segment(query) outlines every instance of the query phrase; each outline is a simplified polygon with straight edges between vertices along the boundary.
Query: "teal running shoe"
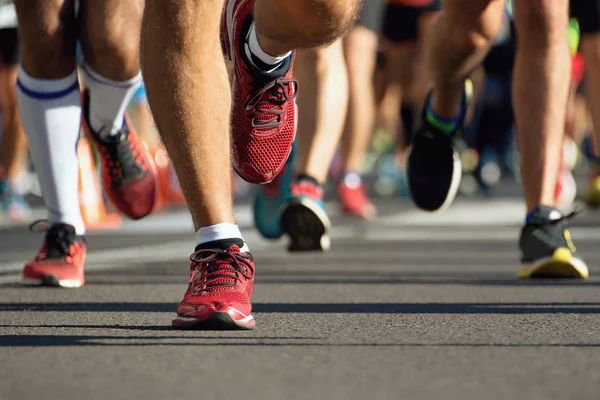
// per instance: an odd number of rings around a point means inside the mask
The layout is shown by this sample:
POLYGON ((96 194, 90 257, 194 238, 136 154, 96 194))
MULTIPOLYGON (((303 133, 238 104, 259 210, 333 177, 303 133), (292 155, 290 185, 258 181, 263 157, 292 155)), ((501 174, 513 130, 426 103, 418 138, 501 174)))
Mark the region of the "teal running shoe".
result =
POLYGON ((296 145, 294 142, 291 153, 281 173, 271 182, 264 185, 260 185, 256 193, 253 204, 253 214, 255 226, 259 232, 265 239, 276 240, 280 238, 283 234, 280 225, 280 211, 285 202, 291 198, 291 188, 293 177, 293 168, 296 152, 296 145))
POLYGON ((10 184, 6 178, 0 180, 0 203, 4 214, 9 218, 16 221, 23 221, 28 219, 31 215, 31 208, 24 198, 15 193, 12 189, 10 184))

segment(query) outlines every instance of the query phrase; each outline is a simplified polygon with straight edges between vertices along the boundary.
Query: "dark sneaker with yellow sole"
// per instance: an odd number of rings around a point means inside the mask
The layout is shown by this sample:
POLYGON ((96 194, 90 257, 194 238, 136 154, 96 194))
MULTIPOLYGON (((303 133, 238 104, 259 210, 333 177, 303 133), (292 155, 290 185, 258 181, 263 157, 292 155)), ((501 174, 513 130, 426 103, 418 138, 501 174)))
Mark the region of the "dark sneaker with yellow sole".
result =
POLYGON ((589 275, 588 267, 582 259, 578 257, 575 246, 573 245, 568 227, 568 223, 575 213, 565 216, 553 208, 546 206, 540 206, 535 212, 529 215, 526 224, 522 229, 519 244, 521 252, 521 265, 517 272, 518 279, 587 279, 589 275))

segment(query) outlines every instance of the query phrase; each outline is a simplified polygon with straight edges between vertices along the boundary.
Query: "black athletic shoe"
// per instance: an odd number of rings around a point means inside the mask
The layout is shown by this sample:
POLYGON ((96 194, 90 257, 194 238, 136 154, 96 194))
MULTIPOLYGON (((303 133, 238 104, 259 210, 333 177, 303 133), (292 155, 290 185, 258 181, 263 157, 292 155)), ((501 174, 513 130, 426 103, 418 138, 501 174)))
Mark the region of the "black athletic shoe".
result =
POLYGON ((407 162, 407 175, 410 192, 414 203, 421 209, 427 211, 434 211, 443 210, 451 204, 455 197, 459 187, 462 173, 461 161, 459 155, 454 146, 454 139, 463 126, 464 120, 472 95, 472 82, 468 79, 465 83, 465 93, 462 106, 462 119, 453 133, 447 133, 433 126, 426 118, 426 107, 424 108, 421 119, 421 126, 414 136, 414 141, 407 162))
POLYGON ((281 210, 280 219, 280 224, 282 232, 290 238, 290 243, 287 251, 294 252, 319 251, 328 251, 330 247, 330 239, 329 234, 331 223, 324 208, 324 191, 316 181, 305 179, 300 179, 295 181, 291 186, 292 195, 290 199, 284 203, 281 210))
POLYGON ((563 217, 557 210, 547 206, 540 206, 534 215, 530 216, 526 224, 522 229, 519 244, 521 255, 521 265, 517 272, 518 279, 562 279, 571 278, 586 279, 589 275, 588 269, 584 261, 577 257, 575 247, 572 242, 568 228, 568 223, 575 213, 563 217))

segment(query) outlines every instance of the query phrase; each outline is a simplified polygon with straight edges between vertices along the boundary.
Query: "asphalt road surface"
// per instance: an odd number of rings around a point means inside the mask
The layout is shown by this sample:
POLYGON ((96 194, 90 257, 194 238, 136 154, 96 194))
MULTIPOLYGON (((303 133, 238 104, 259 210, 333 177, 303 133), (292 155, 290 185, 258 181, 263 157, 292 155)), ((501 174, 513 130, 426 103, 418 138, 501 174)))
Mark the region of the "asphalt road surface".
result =
POLYGON ((252 332, 183 332, 170 329, 170 321, 187 285, 189 253, 192 249, 191 223, 185 211, 175 211, 123 226, 119 231, 92 232, 89 236, 88 284, 79 290, 32 288, 16 284, 24 260, 36 253, 42 235, 0 222, 0 400, 52 399, 259 399, 263 400, 334 399, 599 399, 600 391, 600 215, 588 211, 574 220, 573 238, 590 266, 592 277, 588 282, 517 282, 514 276, 518 259, 516 244, 523 206, 515 196, 487 201, 460 201, 442 215, 424 215, 392 199, 379 201, 381 217, 368 225, 336 215, 332 249, 328 254, 288 255, 283 242, 262 242, 252 228, 247 207, 236 210, 258 265, 253 308, 258 327, 252 332))

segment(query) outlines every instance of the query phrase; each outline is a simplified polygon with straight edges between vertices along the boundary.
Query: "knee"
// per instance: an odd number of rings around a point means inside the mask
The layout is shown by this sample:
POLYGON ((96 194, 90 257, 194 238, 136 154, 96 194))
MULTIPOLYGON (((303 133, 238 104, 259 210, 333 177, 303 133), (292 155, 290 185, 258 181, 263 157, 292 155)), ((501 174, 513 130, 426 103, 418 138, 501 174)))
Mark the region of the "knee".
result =
POLYGON ((291 6, 295 8, 295 14, 300 27, 302 27, 302 32, 306 37, 307 46, 317 46, 330 43, 342 35, 346 33, 349 28, 353 26, 361 6, 361 0, 306 0, 291 2, 288 0, 281 0, 281 2, 289 2, 291 6))
POLYGON ((327 75, 328 71, 330 70, 333 63, 343 62, 341 50, 338 47, 339 43, 334 43, 333 45, 324 47, 317 47, 304 50, 298 54, 304 64, 311 65, 317 75, 323 76, 327 75))
POLYGON ((342 1, 322 0, 314 0, 304 3, 310 8, 305 12, 309 13, 312 12, 316 31, 317 29, 325 42, 329 42, 337 38, 346 32, 354 23, 358 14, 362 2, 358 0, 346 0, 342 1))
POLYGON ((473 54, 482 50, 490 47, 498 34, 502 25, 493 21, 485 21, 487 22, 473 20, 460 25, 456 24, 457 28, 453 36, 458 48, 465 54, 473 54))
POLYGON ((85 61, 98 72, 107 77, 114 80, 126 80, 136 75, 139 71, 140 30, 141 26, 142 9, 131 9, 126 13, 128 21, 124 20, 122 15, 113 16, 109 18, 98 18, 90 17, 86 24, 85 31, 81 38, 85 61))
POLYGON ((72 72, 75 66, 75 50, 76 44, 75 23, 65 23, 57 19, 42 21, 42 23, 21 28, 21 34, 22 46, 21 61, 27 71, 33 76, 44 79, 51 79, 60 78, 72 72))
POLYGON ((344 40, 344 55, 348 71, 353 74, 360 74, 365 75, 365 78, 370 79, 374 71, 378 45, 378 38, 377 34, 361 26, 355 26, 344 40))
POLYGON ((568 0, 531 0, 517 3, 515 9, 515 20, 520 40, 526 43, 534 41, 536 46, 542 46, 553 42, 558 36, 566 40, 567 35, 566 30, 568 19, 568 0))
POLYGON ((86 62, 101 74, 117 81, 129 79, 134 76, 139 72, 139 38, 130 38, 120 41, 113 37, 108 36, 102 37, 99 35, 91 40, 87 45, 84 45, 84 58, 86 62))

